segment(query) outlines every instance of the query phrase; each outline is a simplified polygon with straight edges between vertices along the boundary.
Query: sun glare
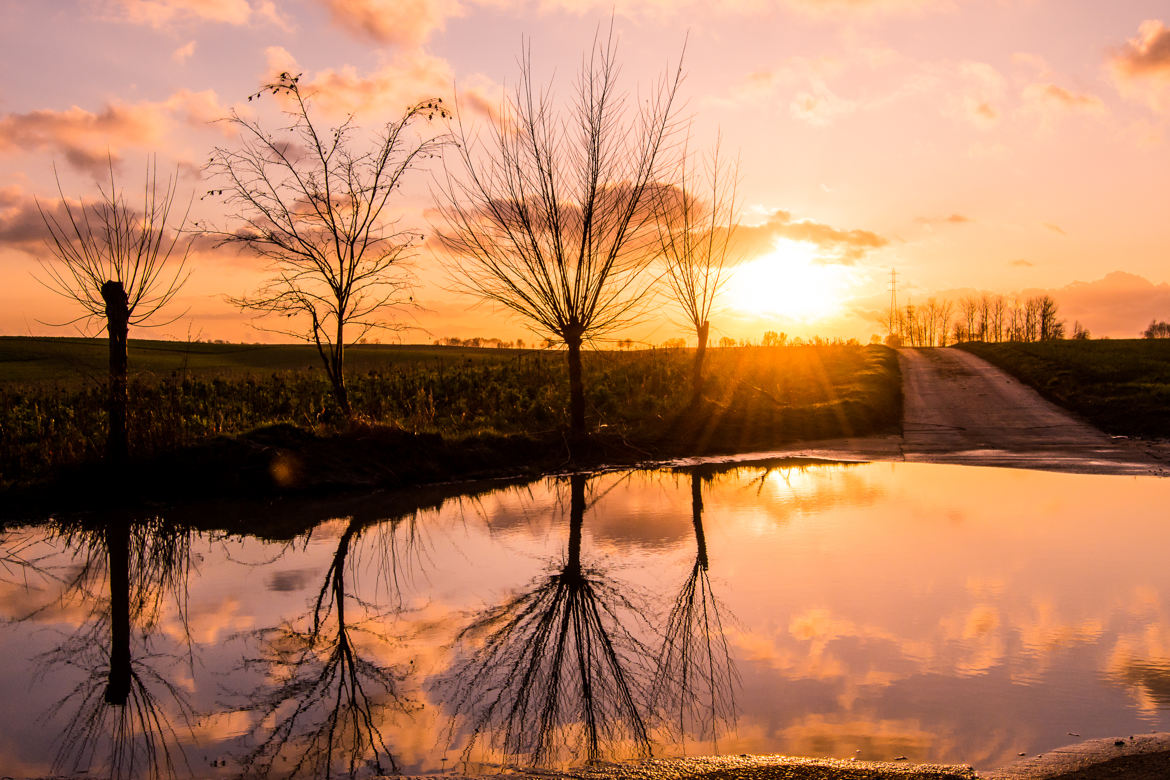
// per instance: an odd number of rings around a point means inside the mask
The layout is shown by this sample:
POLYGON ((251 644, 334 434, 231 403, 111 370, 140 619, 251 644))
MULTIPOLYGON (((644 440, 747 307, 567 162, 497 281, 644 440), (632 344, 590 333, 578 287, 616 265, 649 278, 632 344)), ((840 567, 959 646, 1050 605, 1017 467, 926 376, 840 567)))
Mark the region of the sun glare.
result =
POLYGON ((772 252, 736 267, 727 286, 728 303, 737 310, 758 315, 778 315, 804 321, 822 320, 839 312, 849 286, 847 271, 840 266, 818 262, 816 247, 806 242, 779 239, 772 252))

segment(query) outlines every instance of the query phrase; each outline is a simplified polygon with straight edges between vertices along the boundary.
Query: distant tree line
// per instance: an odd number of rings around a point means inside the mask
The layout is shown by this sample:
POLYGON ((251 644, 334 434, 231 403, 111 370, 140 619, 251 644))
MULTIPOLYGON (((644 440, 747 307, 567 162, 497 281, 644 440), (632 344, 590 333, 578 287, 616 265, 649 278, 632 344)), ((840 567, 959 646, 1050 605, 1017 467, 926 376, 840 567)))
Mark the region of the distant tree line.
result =
POLYGON ((524 349, 526 345, 523 339, 519 338, 514 341, 510 341, 494 337, 472 337, 468 338, 452 337, 445 337, 433 340, 436 346, 448 346, 478 348, 519 349, 524 349))
POLYGON ((1170 322, 1162 321, 1152 320, 1150 324, 1142 334, 1143 338, 1149 339, 1164 338, 1170 338, 1170 322))
MULTIPOLYGON (((1033 296, 1023 300, 1000 295, 985 294, 978 296, 967 296, 957 301, 931 298, 921 305, 910 304, 902 307, 889 318, 896 330, 887 336, 887 342, 915 347, 932 347, 965 342, 1034 342, 1064 339, 1069 336, 1065 320, 1060 317, 1058 303, 1049 295, 1033 296)), ((1088 339, 1089 331, 1075 322, 1070 337, 1077 339, 1088 339)))

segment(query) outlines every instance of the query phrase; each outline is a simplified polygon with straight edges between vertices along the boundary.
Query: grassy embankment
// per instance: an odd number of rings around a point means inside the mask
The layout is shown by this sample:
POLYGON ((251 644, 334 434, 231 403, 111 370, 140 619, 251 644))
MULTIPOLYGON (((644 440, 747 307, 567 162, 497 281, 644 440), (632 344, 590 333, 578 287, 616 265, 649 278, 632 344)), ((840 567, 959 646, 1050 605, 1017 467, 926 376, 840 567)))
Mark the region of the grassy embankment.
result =
POLYGON ((1033 343, 963 344, 963 348, 989 361, 1034 388, 1051 401, 1081 415, 1109 433, 1150 437, 1170 437, 1170 339, 1135 340, 1078 340, 1033 343))
MULTIPOLYGON (((359 346, 349 352, 351 400, 361 424, 346 428, 337 418, 314 350, 308 346, 257 346, 131 341, 130 449, 140 458, 158 459, 167 453, 242 434, 252 449, 291 451, 324 447, 328 452, 300 470, 305 474, 356 469, 351 460, 364 457, 358 483, 399 483, 506 470, 510 464, 533 464, 534 453, 562 463, 566 460, 567 372, 563 355, 553 352, 439 347, 359 346)), ((797 440, 893 431, 900 425, 900 384, 894 352, 881 347, 722 348, 710 352, 708 398, 700 410, 688 407, 690 350, 591 353, 586 364, 588 419, 608 449, 592 452, 593 458, 678 455, 762 449, 797 440)), ((0 484, 42 479, 63 467, 100 461, 104 437, 104 342, 79 339, 0 338, 0 484)), ((213 450, 171 466, 197 472, 229 456, 213 450)))

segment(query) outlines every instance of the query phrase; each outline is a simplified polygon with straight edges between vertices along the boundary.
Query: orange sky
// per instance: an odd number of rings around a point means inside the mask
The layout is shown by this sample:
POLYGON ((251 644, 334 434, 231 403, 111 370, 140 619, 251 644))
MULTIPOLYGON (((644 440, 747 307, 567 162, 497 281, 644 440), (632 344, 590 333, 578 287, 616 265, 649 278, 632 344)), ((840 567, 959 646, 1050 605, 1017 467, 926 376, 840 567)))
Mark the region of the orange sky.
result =
MULTIPOLYGON (((717 135, 741 158, 743 223, 766 259, 742 274, 712 321, 714 337, 758 338, 765 329, 862 338, 880 331, 890 267, 899 269, 903 301, 986 290, 1008 294, 1053 293, 1070 322, 1077 318, 1095 335, 1135 336, 1151 318, 1170 319, 1170 272, 1163 180, 1170 169, 1170 18, 1164 0, 740 0, 710 8, 701 2, 551 0, 88 0, 36 3, 0 0, 0 55, 7 77, 0 98, 0 334, 75 334, 46 324, 72 319, 68 305, 34 280, 44 235, 33 200, 54 201, 53 164, 69 197, 92 194, 109 150, 124 182, 140 181, 146 155, 157 154, 161 171, 180 166, 183 193, 196 193, 194 215, 215 216, 198 173, 212 145, 232 143, 216 120, 244 102, 269 73, 294 68, 321 91, 318 107, 330 117, 357 110, 359 123, 372 127, 421 97, 461 95, 463 120, 478 124, 515 80, 523 36, 530 38, 536 74, 567 94, 582 53, 613 10, 626 86, 632 93, 667 69, 685 45, 684 115, 693 119, 693 145, 709 145, 717 135)), ((252 290, 262 277, 255 261, 223 252, 200 252, 174 314, 186 315, 154 332, 157 337, 272 340, 223 299, 252 290)), ((439 260, 424 250, 415 259, 418 311, 399 315, 417 328, 399 336, 415 342, 446 336, 530 336, 520 323, 443 290, 439 260)), ((427 232, 432 173, 420 171, 397 207, 404 224, 427 232)), ((645 323, 627 335, 654 343, 681 334, 680 319, 657 305, 645 323)))

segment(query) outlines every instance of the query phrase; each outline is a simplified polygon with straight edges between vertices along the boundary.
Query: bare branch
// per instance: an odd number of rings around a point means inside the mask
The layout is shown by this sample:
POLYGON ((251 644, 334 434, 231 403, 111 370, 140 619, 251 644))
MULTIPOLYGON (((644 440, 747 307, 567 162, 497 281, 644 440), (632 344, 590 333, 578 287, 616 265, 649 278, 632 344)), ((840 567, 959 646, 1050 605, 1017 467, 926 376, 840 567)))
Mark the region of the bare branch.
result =
POLYGON ((419 120, 449 116, 440 99, 427 100, 409 108, 400 120, 386 124, 372 145, 360 149, 352 116, 327 132, 316 122, 296 76, 285 73, 248 99, 270 94, 284 98, 291 123, 279 139, 256 121, 233 113, 224 120, 240 132, 238 148, 216 147, 205 167, 217 185, 204 196, 221 196, 232 210, 230 228, 201 226, 201 232, 222 245, 239 244, 268 263, 270 278, 253 294, 229 300, 260 315, 286 318, 293 327, 284 330, 317 345, 339 405, 346 414, 350 412, 344 381, 344 347, 356 337, 346 337, 346 326, 356 326, 360 333, 386 325, 385 310, 410 303, 411 277, 404 266, 419 235, 399 229, 385 217, 390 198, 408 172, 426 158, 434 156, 447 141, 447 136, 415 136, 409 131, 419 120))

